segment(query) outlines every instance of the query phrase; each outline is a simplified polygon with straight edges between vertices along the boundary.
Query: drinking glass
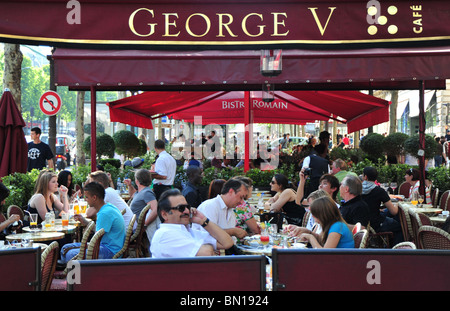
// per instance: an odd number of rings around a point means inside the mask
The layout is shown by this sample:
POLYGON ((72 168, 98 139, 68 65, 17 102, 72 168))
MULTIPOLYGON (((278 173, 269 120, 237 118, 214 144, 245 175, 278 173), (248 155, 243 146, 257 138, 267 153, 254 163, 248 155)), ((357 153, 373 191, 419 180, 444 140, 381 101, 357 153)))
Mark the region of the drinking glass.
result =
POLYGON ((415 207, 418 203, 418 197, 417 193, 413 193, 411 199, 411 205, 412 203, 415 207))
POLYGON ((80 200, 80 212, 81 214, 85 214, 86 212, 87 206, 87 202, 83 200, 80 200))
POLYGON ((67 227, 69 224, 69 214, 67 213, 62 213, 61 216, 62 222, 61 220, 62 224, 63 227, 67 227))
POLYGON ((74 203, 70 203, 69 206, 69 215, 72 216, 74 215, 74 203))
POLYGON ((422 195, 418 195, 418 202, 421 204, 418 206, 422 207, 423 205, 422 204, 424 201, 424 196, 422 195))
POLYGON ((397 183, 393 182, 390 184, 390 186, 392 189, 394 194, 395 194, 395 190, 397 187, 397 183))
POLYGON ((38 218, 38 214, 36 213, 32 213, 34 214, 30 214, 30 231, 35 232, 38 230, 37 223, 38 218))
POLYGON ((75 202, 73 208, 75 216, 76 215, 80 214, 80 204, 79 202, 75 202))
POLYGON ((261 231, 260 240, 263 247, 265 249, 269 243, 270 239, 269 233, 267 229, 266 228, 262 230, 261 231))

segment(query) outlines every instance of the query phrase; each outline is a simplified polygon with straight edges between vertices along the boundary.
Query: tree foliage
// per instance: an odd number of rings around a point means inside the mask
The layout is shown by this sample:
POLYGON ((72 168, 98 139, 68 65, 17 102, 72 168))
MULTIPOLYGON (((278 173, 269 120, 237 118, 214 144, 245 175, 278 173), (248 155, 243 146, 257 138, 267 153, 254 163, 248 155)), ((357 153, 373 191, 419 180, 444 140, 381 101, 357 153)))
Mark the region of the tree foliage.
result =
POLYGON ((140 153, 139 152, 141 145, 137 136, 133 132, 126 130, 122 130, 116 132, 113 136, 114 141, 116 146, 116 153, 123 155, 129 158, 135 156, 140 153))
MULTIPOLYGON (((111 136, 105 133, 99 133, 96 137, 96 153, 98 160, 102 156, 106 156, 110 158, 113 158, 116 147, 114 140, 111 136)), ((91 150, 91 136, 88 136, 83 143, 83 150, 86 154, 90 154, 91 150)))

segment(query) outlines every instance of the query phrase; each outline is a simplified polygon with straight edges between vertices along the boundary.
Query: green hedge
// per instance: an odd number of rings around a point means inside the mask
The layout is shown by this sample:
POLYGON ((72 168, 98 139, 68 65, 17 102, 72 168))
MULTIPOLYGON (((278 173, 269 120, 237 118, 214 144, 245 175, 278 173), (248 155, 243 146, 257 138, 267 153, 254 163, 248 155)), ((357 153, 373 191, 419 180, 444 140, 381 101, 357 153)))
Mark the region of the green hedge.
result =
MULTIPOLYGON (((284 174, 293 184, 295 188, 298 183, 298 173, 295 172, 294 165, 288 165, 284 164, 281 168, 271 171, 262 171, 258 169, 250 169, 248 172, 244 173, 243 169, 217 169, 213 167, 204 168, 203 186, 208 186, 213 179, 219 178, 227 180, 235 176, 244 175, 252 179, 255 188, 269 187, 272 177, 277 173, 284 174)), ((33 194, 35 183, 39 173, 38 169, 26 174, 17 173, 3 177, 2 180, 5 186, 9 188, 11 192, 5 203, 4 209, 11 205, 16 205, 25 207, 33 194)), ((348 169, 359 175, 361 174, 365 166, 374 166, 379 172, 378 182, 382 183, 389 182, 395 182, 399 185, 404 181, 404 177, 406 170, 412 167, 405 164, 385 165, 384 161, 374 163, 367 159, 364 159, 353 165, 348 169)), ((429 169, 429 174, 434 186, 440 189, 441 193, 450 189, 450 170, 443 167, 429 169)), ((129 178, 134 182, 134 171, 131 167, 122 168, 118 168, 114 165, 116 161, 105 161, 104 168, 106 172, 110 173, 115 185, 118 177, 122 179, 129 178)), ((79 165, 71 170, 74 184, 82 185, 90 172, 90 165, 79 165)), ((177 170, 174 186, 180 188, 186 180, 186 173, 181 165, 177 170)), ((155 157, 155 153, 147 153, 142 168, 150 169, 155 157)))

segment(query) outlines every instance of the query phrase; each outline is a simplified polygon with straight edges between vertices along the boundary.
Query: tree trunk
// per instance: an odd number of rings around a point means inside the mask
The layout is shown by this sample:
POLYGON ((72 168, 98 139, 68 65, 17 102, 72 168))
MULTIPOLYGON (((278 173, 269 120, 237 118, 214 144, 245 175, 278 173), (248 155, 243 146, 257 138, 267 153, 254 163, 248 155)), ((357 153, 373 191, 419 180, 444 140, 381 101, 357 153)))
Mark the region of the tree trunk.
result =
POLYGON ((85 95, 85 91, 77 91, 77 107, 76 130, 76 146, 77 144, 76 153, 76 165, 85 165, 86 160, 85 155, 82 149, 82 147, 84 140, 84 107, 85 95))
POLYGON ((390 121, 389 134, 392 134, 396 132, 397 126, 397 116, 398 96, 398 90, 395 90, 391 91, 391 104, 389 109, 390 113, 389 119, 390 121))
POLYGON ((14 99, 20 111, 21 111, 21 67, 23 59, 23 55, 20 49, 20 44, 14 44, 4 43, 4 65, 5 63, 3 82, 3 89, 8 88, 13 96, 14 99))

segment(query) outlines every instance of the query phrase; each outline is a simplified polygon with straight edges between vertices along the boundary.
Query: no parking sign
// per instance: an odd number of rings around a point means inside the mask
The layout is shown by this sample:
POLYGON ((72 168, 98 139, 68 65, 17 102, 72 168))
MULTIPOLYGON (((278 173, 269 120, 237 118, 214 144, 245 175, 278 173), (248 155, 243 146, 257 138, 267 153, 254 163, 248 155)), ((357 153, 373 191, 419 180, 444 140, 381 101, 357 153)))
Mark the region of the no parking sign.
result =
POLYGON ((40 108, 43 113, 49 116, 51 116, 55 115, 60 111, 62 103, 61 98, 58 93, 57 93, 53 91, 46 91, 41 97, 39 103, 40 108))

